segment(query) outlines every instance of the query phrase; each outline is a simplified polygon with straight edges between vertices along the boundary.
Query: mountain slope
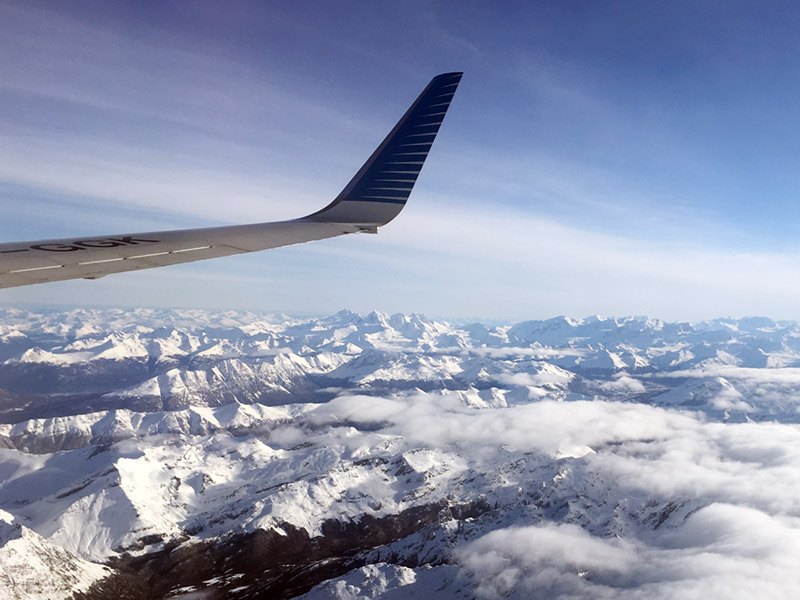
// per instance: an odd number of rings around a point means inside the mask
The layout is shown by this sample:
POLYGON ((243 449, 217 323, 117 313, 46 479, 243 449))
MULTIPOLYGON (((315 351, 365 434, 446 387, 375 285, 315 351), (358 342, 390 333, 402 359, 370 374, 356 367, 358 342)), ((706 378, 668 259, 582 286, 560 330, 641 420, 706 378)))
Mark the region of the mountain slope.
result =
POLYGON ((800 550, 799 449, 800 333, 797 324, 748 319, 672 324, 645 318, 552 319, 509 326, 454 325, 413 315, 339 313, 329 317, 294 319, 251 314, 145 310, 44 313, 4 310, 0 322, 0 407, 0 507, 4 512, 0 558, 7 566, 4 593, 22 598, 74 596, 82 599, 187 597, 220 598, 364 597, 519 598, 669 598, 700 588, 792 598, 800 583, 789 557, 800 550))

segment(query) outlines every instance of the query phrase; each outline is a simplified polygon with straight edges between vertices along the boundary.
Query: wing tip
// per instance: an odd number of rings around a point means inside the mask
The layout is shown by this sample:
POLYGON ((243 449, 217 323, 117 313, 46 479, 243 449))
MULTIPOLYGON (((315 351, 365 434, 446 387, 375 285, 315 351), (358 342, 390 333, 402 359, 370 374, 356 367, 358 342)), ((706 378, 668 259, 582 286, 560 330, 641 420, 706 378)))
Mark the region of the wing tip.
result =
POLYGON ((333 202, 321 210, 303 218, 307 220, 355 224, 372 227, 385 225, 399 214, 407 201, 449 107, 464 72, 457 71, 438 74, 434 77, 379 146, 333 202))

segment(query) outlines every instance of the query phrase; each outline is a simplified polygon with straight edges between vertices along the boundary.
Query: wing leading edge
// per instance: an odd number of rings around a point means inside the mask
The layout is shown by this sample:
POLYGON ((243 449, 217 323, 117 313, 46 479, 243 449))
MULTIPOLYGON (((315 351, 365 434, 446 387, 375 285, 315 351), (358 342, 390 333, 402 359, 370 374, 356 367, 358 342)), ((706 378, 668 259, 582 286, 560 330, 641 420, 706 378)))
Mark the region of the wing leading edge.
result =
POLYGON ((158 267, 251 252, 360 232, 375 232, 399 214, 408 199, 461 78, 462 73, 447 73, 435 76, 389 134, 333 202, 321 210, 305 217, 288 221, 205 228, 0 244, 0 288, 5 288, 78 278, 93 279, 114 273, 158 267))

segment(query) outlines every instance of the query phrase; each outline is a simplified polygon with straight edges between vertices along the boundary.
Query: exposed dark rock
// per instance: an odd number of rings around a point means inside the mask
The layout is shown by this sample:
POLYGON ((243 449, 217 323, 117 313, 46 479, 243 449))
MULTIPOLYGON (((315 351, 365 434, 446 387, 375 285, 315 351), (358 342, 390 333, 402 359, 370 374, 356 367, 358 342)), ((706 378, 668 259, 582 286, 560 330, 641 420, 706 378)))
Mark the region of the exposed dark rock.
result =
POLYGON ((170 542, 163 549, 140 556, 121 555, 108 565, 116 570, 112 575, 94 584, 88 591, 74 594, 74 600, 153 600, 163 598, 177 590, 205 590, 208 600, 246 598, 289 599, 305 593, 315 585, 367 564, 365 553, 374 548, 403 539, 444 518, 460 520, 475 518, 491 509, 485 502, 451 505, 445 501, 411 508, 398 514, 380 517, 365 515, 356 521, 326 520, 322 525, 322 535, 313 537, 305 530, 283 522, 279 528, 232 535, 221 540, 187 543, 170 542))

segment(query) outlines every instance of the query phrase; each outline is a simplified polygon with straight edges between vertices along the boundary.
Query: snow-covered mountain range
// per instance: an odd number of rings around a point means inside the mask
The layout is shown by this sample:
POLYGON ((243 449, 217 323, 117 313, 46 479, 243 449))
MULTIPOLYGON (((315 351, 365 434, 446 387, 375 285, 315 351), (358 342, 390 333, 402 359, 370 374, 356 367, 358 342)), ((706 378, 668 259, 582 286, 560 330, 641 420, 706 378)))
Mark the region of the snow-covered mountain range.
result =
POLYGON ((791 597, 800 587, 791 557, 800 544, 800 324, 756 318, 673 324, 646 318, 557 318, 505 326, 455 325, 415 315, 356 314, 346 311, 321 319, 180 310, 78 310, 47 313, 5 309, 0 316, 0 596, 14 598, 295 598, 560 598, 753 597, 791 597))

